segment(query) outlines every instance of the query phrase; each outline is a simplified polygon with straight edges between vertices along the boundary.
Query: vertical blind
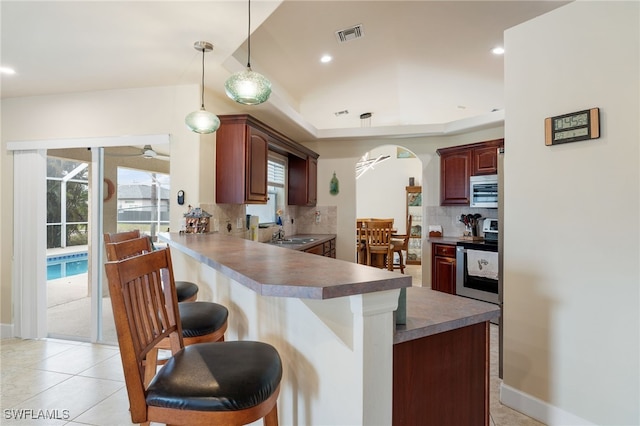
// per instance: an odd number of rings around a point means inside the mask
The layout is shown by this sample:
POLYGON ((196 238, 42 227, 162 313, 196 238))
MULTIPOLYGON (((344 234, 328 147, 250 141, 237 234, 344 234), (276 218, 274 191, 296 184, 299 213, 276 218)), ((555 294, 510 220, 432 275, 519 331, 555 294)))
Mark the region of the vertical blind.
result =
POLYGON ((275 160, 269 158, 268 162, 268 166, 267 175, 268 185, 279 187, 284 187, 285 181, 285 164, 275 160))

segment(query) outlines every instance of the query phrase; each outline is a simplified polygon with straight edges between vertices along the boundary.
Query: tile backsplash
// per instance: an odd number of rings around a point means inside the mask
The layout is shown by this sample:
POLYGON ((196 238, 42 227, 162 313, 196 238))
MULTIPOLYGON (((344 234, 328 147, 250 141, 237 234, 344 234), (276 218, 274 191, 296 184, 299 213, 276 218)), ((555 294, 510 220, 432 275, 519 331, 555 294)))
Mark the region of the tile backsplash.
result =
MULTIPOLYGON (((283 211, 282 217, 285 236, 300 234, 335 234, 337 230, 337 206, 317 206, 313 207, 299 206, 287 206, 283 211)), ((251 237, 250 232, 246 227, 246 214, 245 205, 219 204, 200 204, 201 208, 212 215, 211 219, 210 232, 216 232, 215 227, 216 220, 219 225, 219 233, 226 234, 248 239, 251 237), (238 229, 237 225, 240 219, 243 226, 238 229), (227 230, 228 225, 231 225, 231 231, 227 230)), ((278 227, 274 225, 266 228, 259 228, 259 241, 269 241, 278 227)))
POLYGON ((467 206, 454 207, 442 206, 426 206, 426 218, 423 222, 425 236, 428 235, 428 225, 438 225, 442 226, 443 232, 443 236, 457 237, 462 236, 465 230, 465 225, 459 221, 462 214, 480 214, 483 218, 479 220, 478 231, 478 235, 481 235, 482 229, 482 219, 487 218, 498 218, 498 210, 485 208, 471 208, 467 206))

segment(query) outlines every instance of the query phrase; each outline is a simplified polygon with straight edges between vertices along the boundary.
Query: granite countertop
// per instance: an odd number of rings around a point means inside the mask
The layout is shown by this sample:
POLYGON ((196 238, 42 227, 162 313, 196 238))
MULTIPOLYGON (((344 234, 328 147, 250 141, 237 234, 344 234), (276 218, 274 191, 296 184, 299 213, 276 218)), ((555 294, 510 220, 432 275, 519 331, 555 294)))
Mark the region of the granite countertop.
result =
POLYGON ((458 242, 469 241, 471 240, 464 239, 462 236, 443 236, 441 237, 428 237, 428 242, 431 243, 436 243, 449 244, 456 245, 458 242))
POLYGON ((488 241, 483 239, 479 239, 473 240, 469 238, 465 238, 461 236, 451 236, 447 237, 429 237, 428 240, 429 243, 456 245, 460 243, 469 243, 479 247, 484 247, 484 246, 496 248, 498 243, 495 241, 488 241))
POLYGON ((500 314, 500 309, 498 305, 483 302, 465 297, 452 295, 422 287, 412 287, 407 289, 407 316, 406 325, 397 325, 394 337, 394 344, 400 343, 421 338, 498 318, 500 314))
MULTIPOLYGON (((281 246, 252 241, 217 233, 203 234, 159 233, 159 239, 169 244, 171 248, 182 252, 218 271, 263 296, 290 297, 309 299, 327 299, 401 288, 411 286, 411 277, 394 272, 295 250, 283 250, 281 246)), ((325 235, 327 241, 335 236, 329 237, 325 235)), ((314 241, 311 246, 319 243, 314 241)))

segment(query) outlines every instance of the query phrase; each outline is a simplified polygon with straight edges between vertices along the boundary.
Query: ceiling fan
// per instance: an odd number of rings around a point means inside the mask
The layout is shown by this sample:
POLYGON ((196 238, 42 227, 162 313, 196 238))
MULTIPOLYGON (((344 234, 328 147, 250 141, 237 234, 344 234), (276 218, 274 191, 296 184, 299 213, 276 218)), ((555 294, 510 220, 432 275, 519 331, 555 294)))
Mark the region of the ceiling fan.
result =
POLYGON ((146 159, 154 159, 166 161, 169 161, 170 157, 163 155, 157 153, 151 146, 147 144, 141 150, 140 148, 138 153, 129 154, 119 153, 106 153, 106 155, 116 157, 138 157, 146 159))

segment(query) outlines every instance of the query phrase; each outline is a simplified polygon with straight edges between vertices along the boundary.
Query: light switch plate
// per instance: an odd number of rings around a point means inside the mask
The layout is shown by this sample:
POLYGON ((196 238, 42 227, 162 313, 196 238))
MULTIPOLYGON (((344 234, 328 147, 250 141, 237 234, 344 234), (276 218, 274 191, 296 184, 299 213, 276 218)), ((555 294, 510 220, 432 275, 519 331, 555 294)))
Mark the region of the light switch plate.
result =
POLYGON ((214 228, 214 232, 218 232, 220 231, 219 224, 219 219, 214 219, 213 224, 214 228))
POLYGON ((243 218, 239 217, 238 219, 237 217, 237 223, 236 225, 237 229, 242 229, 244 224, 243 218))

